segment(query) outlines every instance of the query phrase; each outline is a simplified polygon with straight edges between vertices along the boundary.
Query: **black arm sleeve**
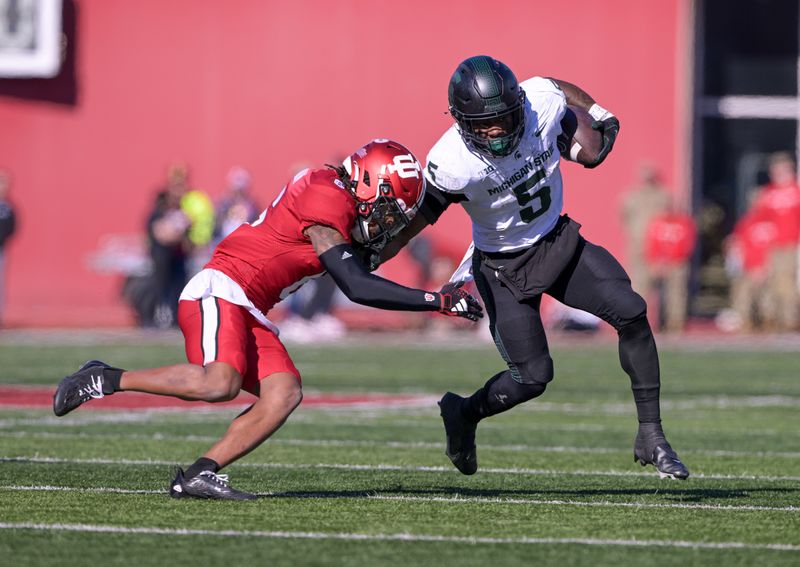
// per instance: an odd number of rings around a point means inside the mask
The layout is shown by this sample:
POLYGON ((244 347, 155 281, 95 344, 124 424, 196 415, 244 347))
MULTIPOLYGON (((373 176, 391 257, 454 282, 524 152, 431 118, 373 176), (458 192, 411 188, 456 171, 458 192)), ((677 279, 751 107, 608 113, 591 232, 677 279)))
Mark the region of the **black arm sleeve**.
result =
POLYGON ((340 244, 328 250, 319 256, 323 265, 346 296, 353 302, 373 307, 390 310, 421 311, 438 311, 441 304, 440 294, 405 287, 369 273, 359 259, 354 249, 348 244, 340 244))
POLYGON ((462 194, 455 194, 442 191, 428 180, 426 183, 426 192, 422 203, 420 207, 420 213, 423 215, 430 225, 434 224, 450 204, 467 200, 466 196, 462 194))

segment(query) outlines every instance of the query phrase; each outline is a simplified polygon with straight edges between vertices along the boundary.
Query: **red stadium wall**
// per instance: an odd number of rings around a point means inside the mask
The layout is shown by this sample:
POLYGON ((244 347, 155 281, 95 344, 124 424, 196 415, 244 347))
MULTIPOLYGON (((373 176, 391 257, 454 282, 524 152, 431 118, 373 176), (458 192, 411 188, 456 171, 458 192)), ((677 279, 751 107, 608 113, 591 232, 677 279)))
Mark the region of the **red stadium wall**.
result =
MULTIPOLYGON (((56 103, 0 93, 0 166, 13 174, 12 196, 20 215, 20 230, 9 248, 7 318, 12 325, 97 325, 130 323, 130 317, 118 297, 119 277, 92 273, 85 260, 104 234, 140 232, 167 163, 178 159, 190 164, 194 185, 217 196, 228 168, 239 163, 252 171, 257 195, 264 204, 278 192, 293 166, 301 162, 320 163, 347 152, 374 137, 393 137, 411 147, 422 158, 450 122, 446 111, 446 84, 457 62, 471 55, 486 52, 507 63, 521 80, 534 75, 556 76, 580 85, 621 118, 622 132, 615 151, 603 167, 589 172, 565 163, 566 210, 584 225, 584 234, 622 256, 624 239, 616 214, 622 190, 634 181, 637 165, 644 159, 657 164, 672 187, 684 180, 678 165, 685 158, 688 0, 661 2, 576 0, 554 10, 552 2, 511 2, 494 9, 484 1, 440 2, 363 0, 274 2, 239 0, 223 3, 210 0, 75 0, 75 104, 56 103)), ((465 213, 454 209, 431 230, 443 248, 459 252, 471 239, 465 213)))

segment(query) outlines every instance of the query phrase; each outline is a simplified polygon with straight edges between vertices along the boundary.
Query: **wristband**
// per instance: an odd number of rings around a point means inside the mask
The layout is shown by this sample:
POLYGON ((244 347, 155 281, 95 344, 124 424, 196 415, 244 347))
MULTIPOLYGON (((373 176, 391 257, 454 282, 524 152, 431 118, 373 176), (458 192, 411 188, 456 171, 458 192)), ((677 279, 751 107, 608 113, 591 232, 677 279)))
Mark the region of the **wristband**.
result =
POLYGON ((613 114, 599 105, 595 103, 591 107, 588 111, 591 116, 597 121, 602 121, 615 116, 613 114))
POLYGON ((576 141, 573 141, 573 144, 570 150, 569 157, 570 161, 577 161, 577 158, 578 154, 582 148, 581 144, 576 141))

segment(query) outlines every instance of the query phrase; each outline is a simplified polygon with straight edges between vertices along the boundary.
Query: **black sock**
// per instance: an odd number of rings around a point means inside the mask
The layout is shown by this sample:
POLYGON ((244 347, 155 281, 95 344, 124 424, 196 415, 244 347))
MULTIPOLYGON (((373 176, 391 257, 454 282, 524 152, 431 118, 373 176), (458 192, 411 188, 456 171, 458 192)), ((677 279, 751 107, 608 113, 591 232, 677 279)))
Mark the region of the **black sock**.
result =
POLYGON ((193 464, 187 468, 185 473, 184 478, 188 479, 193 478, 202 472, 206 471, 210 471, 214 473, 218 472, 221 468, 217 462, 211 459, 201 457, 193 464))
POLYGON ((123 369, 115 368, 103 368, 103 393, 108 395, 121 390, 120 385, 121 377, 124 371, 123 369))
POLYGON ((647 318, 643 316, 617 329, 619 337, 619 353, 621 365, 630 378, 639 423, 655 423, 660 422, 660 371, 656 345, 647 318))

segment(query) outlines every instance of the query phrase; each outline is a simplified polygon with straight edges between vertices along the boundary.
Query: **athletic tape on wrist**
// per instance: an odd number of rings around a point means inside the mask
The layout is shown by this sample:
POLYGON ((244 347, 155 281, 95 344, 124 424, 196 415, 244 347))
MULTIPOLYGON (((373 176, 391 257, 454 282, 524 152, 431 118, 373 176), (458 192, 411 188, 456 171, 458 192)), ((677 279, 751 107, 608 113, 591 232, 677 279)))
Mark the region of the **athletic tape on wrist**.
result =
POLYGON ((600 121, 613 117, 614 115, 610 112, 599 105, 595 103, 591 107, 588 111, 589 113, 595 120, 600 121))
POLYGON ((577 161, 577 158, 578 154, 582 148, 581 144, 576 141, 573 141, 573 144, 570 150, 569 157, 570 161, 577 161))

